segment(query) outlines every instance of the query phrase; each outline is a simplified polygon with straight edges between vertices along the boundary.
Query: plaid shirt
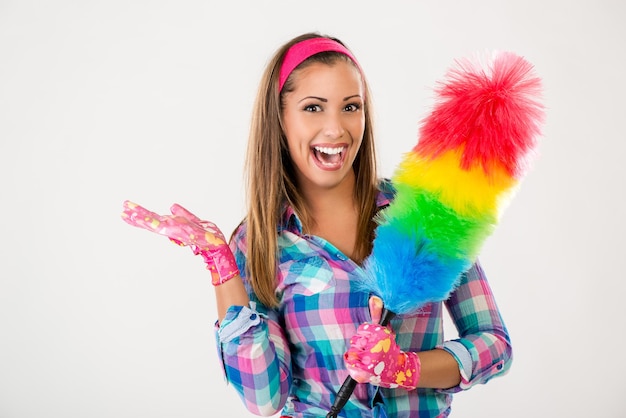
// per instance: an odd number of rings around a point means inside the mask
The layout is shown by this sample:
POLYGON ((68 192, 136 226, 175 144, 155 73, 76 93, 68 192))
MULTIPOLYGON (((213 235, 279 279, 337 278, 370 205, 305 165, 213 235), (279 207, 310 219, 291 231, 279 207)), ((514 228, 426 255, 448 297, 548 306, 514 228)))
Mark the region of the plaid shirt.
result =
MULTIPOLYGON (((371 321, 368 306, 369 294, 357 290, 354 285, 364 273, 363 269, 328 242, 318 237, 303 234, 300 221, 291 209, 287 208, 278 232, 279 252, 279 268, 277 292, 280 303, 274 310, 263 306, 254 295, 245 277, 246 229, 244 223, 237 231, 231 244, 251 300, 250 307, 232 306, 219 327, 216 323, 216 339, 226 378, 237 390, 249 411, 261 415, 272 415, 282 411, 282 416, 299 417, 325 417, 340 387, 348 375, 342 359, 350 338, 360 323, 371 321)), ((453 393, 487 381, 506 372, 510 366, 511 350, 509 337, 482 269, 477 263, 463 275, 459 286, 446 302, 429 304, 413 315, 396 317, 391 322, 401 350, 418 352, 443 347, 458 361, 462 379, 459 386, 444 390, 418 388, 412 391, 380 388, 369 384, 359 384, 339 416, 348 417, 445 417, 449 415, 453 393), (458 329, 459 339, 443 341, 443 309, 445 305, 458 329)), ((392 198, 392 188, 382 182, 377 204, 383 208, 392 198)))

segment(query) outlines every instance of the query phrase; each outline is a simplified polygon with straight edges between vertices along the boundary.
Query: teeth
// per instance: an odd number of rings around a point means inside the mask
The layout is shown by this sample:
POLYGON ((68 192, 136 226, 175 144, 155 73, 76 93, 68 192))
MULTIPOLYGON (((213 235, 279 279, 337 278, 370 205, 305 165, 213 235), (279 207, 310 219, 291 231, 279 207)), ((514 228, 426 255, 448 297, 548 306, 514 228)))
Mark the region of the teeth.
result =
POLYGON ((324 147, 316 146, 314 147, 316 151, 331 155, 333 155, 341 153, 344 149, 344 147, 337 147, 333 148, 329 147, 324 147))

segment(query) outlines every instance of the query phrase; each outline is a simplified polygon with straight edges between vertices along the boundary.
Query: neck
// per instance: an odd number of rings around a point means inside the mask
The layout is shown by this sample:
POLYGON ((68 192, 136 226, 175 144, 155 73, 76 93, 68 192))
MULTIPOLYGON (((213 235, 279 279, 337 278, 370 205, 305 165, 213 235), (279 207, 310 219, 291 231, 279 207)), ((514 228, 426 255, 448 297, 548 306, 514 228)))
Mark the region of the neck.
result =
POLYGON ((355 176, 354 172, 339 184, 335 186, 327 188, 321 187, 303 187, 301 191, 306 208, 312 216, 314 220, 323 219, 325 214, 331 214, 340 211, 350 210, 354 209, 356 205, 354 197, 355 193, 355 176))
POLYGON ((354 253, 358 226, 358 209, 354 198, 355 182, 354 176, 340 185, 332 188, 308 189, 303 194, 305 205, 310 216, 307 223, 303 225, 305 233, 318 236, 327 240, 349 257, 353 257, 354 253))

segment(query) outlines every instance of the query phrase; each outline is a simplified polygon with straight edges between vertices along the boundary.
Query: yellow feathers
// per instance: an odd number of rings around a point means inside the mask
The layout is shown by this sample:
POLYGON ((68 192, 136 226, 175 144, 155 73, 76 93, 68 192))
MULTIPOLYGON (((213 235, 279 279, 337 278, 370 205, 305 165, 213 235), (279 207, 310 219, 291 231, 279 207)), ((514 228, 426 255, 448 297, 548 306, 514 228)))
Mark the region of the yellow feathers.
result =
POLYGON ((516 185, 517 181, 506 172, 503 165, 495 164, 490 168, 492 172, 489 176, 484 172, 481 166, 475 166, 466 171, 460 168, 460 156, 463 150, 453 150, 442 154, 433 159, 421 156, 413 152, 407 153, 401 162, 394 177, 394 182, 408 185, 413 188, 427 191, 435 195, 442 204, 452 209, 461 216, 478 217, 489 215, 498 218, 501 211, 502 201, 516 185))

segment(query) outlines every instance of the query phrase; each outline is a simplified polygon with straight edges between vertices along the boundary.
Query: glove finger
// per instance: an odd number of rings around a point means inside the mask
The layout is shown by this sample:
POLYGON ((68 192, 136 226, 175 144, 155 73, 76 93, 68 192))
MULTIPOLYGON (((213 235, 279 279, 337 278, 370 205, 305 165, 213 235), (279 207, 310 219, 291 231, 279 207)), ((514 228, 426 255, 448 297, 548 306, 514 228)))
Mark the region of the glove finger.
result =
POLYGON ((350 338, 350 344, 351 348, 361 350, 367 345, 371 337, 371 334, 367 333, 357 333, 350 338))
POLYGON ((356 368, 363 368, 363 363, 360 357, 364 354, 361 350, 357 350, 353 347, 350 347, 343 355, 345 363, 351 367, 356 368))
POLYGON ((175 203, 171 206, 170 210, 172 214, 176 216, 180 216, 186 218, 186 219, 195 223, 200 223, 203 221, 202 220, 182 206, 176 203, 175 203))
POLYGON ((204 234, 197 230, 194 244, 197 244, 203 247, 212 247, 225 244, 227 242, 222 232, 213 222, 202 220, 185 208, 175 202, 170 209, 173 215, 182 217, 197 225, 205 231, 204 234))
POLYGON ((130 225, 156 232, 158 227, 161 222, 161 216, 144 208, 137 204, 127 200, 123 204, 122 219, 130 225))
POLYGON ((175 240, 180 245, 182 243, 189 244, 193 244, 189 238, 190 233, 189 226, 185 223, 189 221, 184 218, 178 221, 170 216, 163 216, 148 210, 141 206, 130 201, 124 201, 124 210, 122 214, 122 219, 130 225, 145 229, 168 237, 175 240))
POLYGON ((372 295, 369 300, 369 308, 371 316, 372 322, 376 324, 380 323, 380 321, 382 314, 383 306, 383 302, 381 298, 375 295, 372 295))
POLYGON ((372 374, 358 368, 349 367, 348 370, 349 373, 352 378, 359 383, 368 383, 373 375, 372 374))
POLYGON ((349 349, 344 355, 344 361, 347 367, 348 372, 353 379, 360 383, 372 382, 372 379, 377 377, 374 370, 376 362, 369 353, 359 352, 353 352, 349 349))
POLYGON ((373 331, 377 326, 376 324, 368 323, 362 323, 357 329, 357 332, 351 337, 350 342, 351 346, 361 349, 365 347, 372 340, 377 338, 373 331))
POLYGON ((200 224, 204 229, 212 234, 218 239, 224 242, 226 242, 226 240, 221 230, 212 222, 203 220, 199 222, 200 224))

